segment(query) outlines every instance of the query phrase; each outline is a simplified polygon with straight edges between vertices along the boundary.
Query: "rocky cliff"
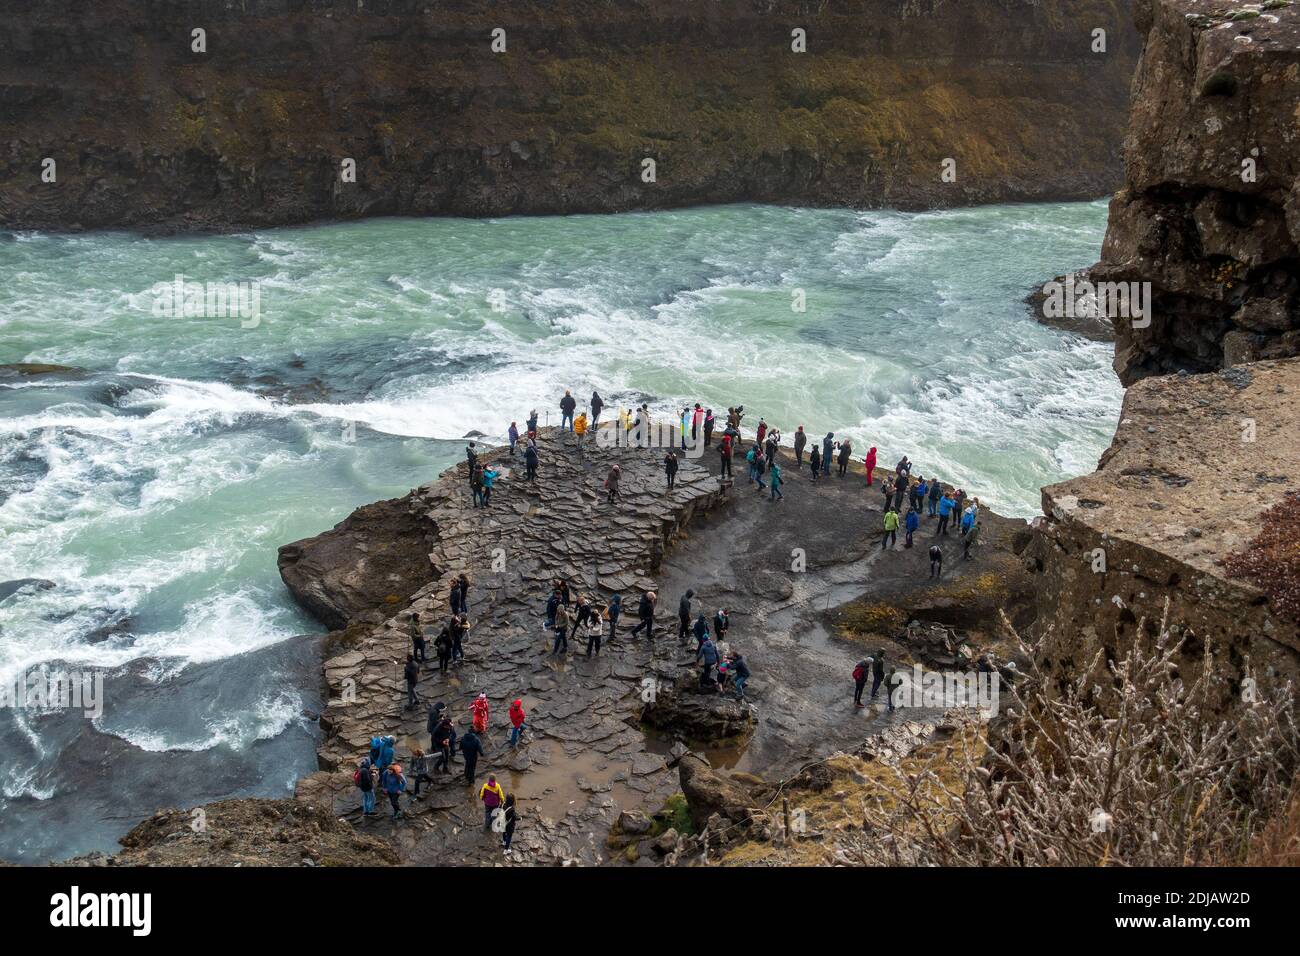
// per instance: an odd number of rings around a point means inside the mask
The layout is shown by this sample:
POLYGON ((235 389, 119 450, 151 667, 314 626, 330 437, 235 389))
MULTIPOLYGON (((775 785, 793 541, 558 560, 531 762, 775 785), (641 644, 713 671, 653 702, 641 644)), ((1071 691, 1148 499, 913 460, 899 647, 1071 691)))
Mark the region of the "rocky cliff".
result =
POLYGON ((1136 21, 1147 38, 1134 83, 1132 111, 1125 146, 1126 186, 1114 197, 1101 262, 1093 271, 1094 280, 1151 283, 1154 305, 1149 324, 1118 318, 1115 368, 1126 385, 1144 376, 1183 370, 1202 372, 1262 358, 1279 358, 1300 352, 1300 4, 1284 0, 1245 4, 1216 0, 1139 0, 1136 21))
POLYGON ((820 4, 789 0, 565 0, 561 3, 509 0, 487 6, 467 0, 107 0, 77 8, 0 0, 0 226, 32 228, 143 226, 215 228, 385 214, 490 215, 622 210, 734 201, 917 207, 1006 200, 1093 197, 1112 191, 1121 179, 1119 148, 1138 43, 1126 0, 850 0, 820 4), (956 182, 940 181, 944 159, 955 159, 956 182), (343 161, 355 161, 355 182, 344 182, 343 161), (805 31, 806 52, 794 52, 795 30, 805 31), (645 181, 645 159, 655 161, 654 182, 645 181), (1095 31, 1105 31, 1105 52, 1096 51, 1095 31))

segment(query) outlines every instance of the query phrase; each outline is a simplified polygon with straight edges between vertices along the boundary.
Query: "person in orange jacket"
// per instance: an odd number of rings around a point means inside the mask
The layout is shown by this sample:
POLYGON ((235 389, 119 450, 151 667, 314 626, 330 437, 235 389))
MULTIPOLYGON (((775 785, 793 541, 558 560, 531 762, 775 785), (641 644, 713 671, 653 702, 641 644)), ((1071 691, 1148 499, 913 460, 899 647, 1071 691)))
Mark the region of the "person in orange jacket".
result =
POLYGON ((511 704, 508 711, 512 726, 511 739, 511 747, 516 746, 522 733, 526 727, 526 715, 521 699, 516 699, 511 704))

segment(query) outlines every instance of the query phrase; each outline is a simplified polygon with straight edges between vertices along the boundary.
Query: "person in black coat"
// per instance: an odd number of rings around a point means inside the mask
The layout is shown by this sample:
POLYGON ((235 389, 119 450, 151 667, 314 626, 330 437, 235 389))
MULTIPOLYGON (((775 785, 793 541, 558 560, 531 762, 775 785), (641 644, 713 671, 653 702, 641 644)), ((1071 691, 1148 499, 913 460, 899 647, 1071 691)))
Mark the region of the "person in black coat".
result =
POLYGON ((597 391, 593 390, 590 402, 591 416, 591 427, 596 427, 604 405, 603 401, 597 391))
POLYGON ((655 592, 647 591, 642 595, 638 607, 638 614, 639 622, 632 632, 631 636, 635 637, 643 627, 647 629, 647 635, 648 639, 653 639, 654 613, 656 598, 655 592))
POLYGON ((474 783, 476 765, 479 758, 485 751, 477 733, 471 728, 460 740, 460 750, 465 763, 464 777, 469 784, 474 783))

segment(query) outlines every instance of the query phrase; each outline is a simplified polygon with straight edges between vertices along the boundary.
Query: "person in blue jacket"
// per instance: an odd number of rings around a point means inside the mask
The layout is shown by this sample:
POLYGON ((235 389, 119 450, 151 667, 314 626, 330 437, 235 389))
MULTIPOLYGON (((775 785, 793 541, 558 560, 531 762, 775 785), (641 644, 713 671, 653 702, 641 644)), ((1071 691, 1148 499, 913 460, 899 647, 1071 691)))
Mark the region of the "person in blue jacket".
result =
POLYGON ((401 765, 393 764, 383 771, 380 778, 380 786, 388 796, 393 810, 393 819, 398 820, 401 815, 399 800, 401 794, 406 790, 406 780, 402 773, 401 765))
POLYGON ((363 758, 354 776, 354 781, 362 796, 362 811, 364 816, 373 815, 375 806, 374 782, 371 771, 371 759, 363 758))
POLYGON ((913 536, 915 531, 919 528, 920 520, 918 510, 910 509, 906 515, 905 524, 906 535, 905 540, 905 547, 909 548, 913 546, 913 536))
POLYGON ((939 500, 939 523, 935 536, 947 534, 947 528, 954 509, 956 505, 954 500, 945 493, 939 500))
POLYGON ((779 465, 773 463, 771 467, 770 475, 769 479, 770 483, 770 490, 769 501, 774 501, 778 499, 783 500, 783 494, 780 489, 783 483, 783 479, 779 465))
POLYGON ((484 469, 482 473, 482 499, 483 507, 490 507, 490 501, 495 481, 499 476, 500 472, 490 467, 484 469))
POLYGON ((377 770, 382 774, 387 767, 393 763, 394 755, 395 738, 392 736, 385 736, 381 738, 378 758, 374 763, 377 770))
POLYGON ((508 429, 509 451, 511 456, 515 455, 517 445, 519 441, 520 435, 516 422, 512 421, 508 429))
POLYGON ((610 627, 610 633, 609 640, 612 641, 615 636, 618 622, 622 612, 622 606, 621 595, 615 594, 611 600, 607 611, 610 627))
POLYGON ((704 688, 712 685, 715 691, 717 690, 716 680, 713 676, 713 668, 717 665, 719 658, 717 648, 712 639, 706 639, 700 646, 697 656, 697 661, 703 660, 703 668, 700 678, 700 686, 704 688))

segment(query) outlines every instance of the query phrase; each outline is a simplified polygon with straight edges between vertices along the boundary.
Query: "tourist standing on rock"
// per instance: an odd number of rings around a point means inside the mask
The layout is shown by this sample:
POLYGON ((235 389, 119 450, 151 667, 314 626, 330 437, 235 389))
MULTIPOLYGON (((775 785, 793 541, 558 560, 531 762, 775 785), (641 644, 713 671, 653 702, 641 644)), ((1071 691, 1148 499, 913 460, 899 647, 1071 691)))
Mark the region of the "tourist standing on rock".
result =
POLYGON ((833 454, 834 436, 833 432, 828 432, 822 442, 821 454, 822 466, 822 472, 824 476, 829 476, 833 454))
POLYGON ((400 795, 406 790, 406 780, 402 773, 402 767, 397 764, 392 764, 381 774, 380 783, 383 790, 387 795, 393 810, 393 820, 397 821, 401 817, 400 802, 400 795))
POLYGON ((838 473, 839 477, 843 479, 846 475, 852 452, 852 444, 850 439, 846 439, 840 446, 838 461, 839 468, 838 473))
POLYGON ((474 781, 477 761, 484 752, 482 741, 472 728, 460 739, 460 750, 465 763, 464 776, 466 781, 471 785, 474 781))
POLYGON ((509 451, 512 458, 515 454, 520 437, 516 421, 511 421, 508 431, 509 451))
POLYGON ((885 651, 881 649, 870 659, 872 674, 872 685, 870 697, 873 701, 876 699, 879 688, 885 676, 885 651))
POLYGON ((369 757, 364 757, 353 776, 353 781, 361 795, 361 807, 363 816, 374 815, 375 795, 374 791, 375 783, 372 773, 372 766, 369 757))
POLYGON ((696 640, 697 644, 697 656, 699 647, 707 637, 709 633, 708 623, 705 618, 705 614, 702 610, 698 615, 692 627, 692 633, 696 640))
POLYGON ((451 658, 453 662, 459 660, 463 661, 464 657, 463 640, 470 626, 467 617, 463 615, 454 615, 449 625, 449 633, 452 645, 452 651, 451 658))
POLYGON ((527 421, 527 437, 531 440, 535 439, 538 429, 538 411, 535 409, 530 411, 527 421))
POLYGON ((713 629, 718 641, 724 640, 729 629, 729 620, 726 608, 720 608, 713 619, 713 629))
POLYGON ((512 727, 510 743, 511 747, 516 747, 523 733, 526 729, 526 714, 521 699, 515 699, 511 704, 508 710, 508 714, 512 727))
POLYGON ((677 456, 675 452, 669 450, 664 459, 664 466, 667 482, 667 490, 671 491, 674 487, 675 478, 678 471, 679 465, 677 456))
POLYGON ((504 825, 502 833, 502 846, 504 851, 509 851, 517 821, 517 814, 514 793, 506 796, 502 812, 502 817, 504 825))
POLYGON ((689 588, 679 600, 679 644, 685 644, 691 625, 691 602, 695 592, 689 588))
POLYGON ((470 705, 471 725, 475 732, 481 734, 486 733, 488 727, 490 712, 490 703, 485 692, 480 692, 470 705))
POLYGON ((412 801, 418 801, 420 797, 420 788, 422 783, 428 783, 432 785, 433 779, 428 770, 428 759, 423 750, 419 748, 414 748, 412 753, 413 757, 410 770, 414 780, 415 786, 412 801))
POLYGON ((613 464, 610 468, 605 481, 605 487, 608 493, 608 503, 612 505, 619 496, 619 484, 621 477, 621 470, 619 464, 613 464))
POLYGON ((935 536, 947 534, 947 528, 955 506, 955 501, 945 493, 939 500, 939 521, 935 536))
POLYGON ((918 475, 916 483, 912 485, 909 495, 909 504, 912 509, 918 511, 920 510, 928 492, 928 486, 923 475, 918 475))
POLYGON ((495 469, 491 467, 486 467, 481 470, 482 484, 482 504, 484 508, 490 507, 490 503, 495 481, 499 476, 500 473, 495 469))
POLYGON ((953 496, 954 507, 951 514, 953 526, 959 525, 965 506, 966 494, 963 489, 958 489, 953 496))
POLYGON ((908 478, 904 475, 900 475, 895 479, 893 506, 894 511, 901 511, 901 505, 904 498, 907 494, 908 484, 908 478))
POLYGON ((466 450, 466 458, 469 471, 472 475, 474 469, 478 462, 478 459, 475 441, 472 440, 467 443, 466 450))
POLYGON ((605 613, 610 625, 609 639, 612 643, 616 635, 616 631, 622 611, 622 604, 621 595, 615 594, 611 599, 605 613))
POLYGON ((489 774, 488 781, 480 788, 479 797, 484 806, 484 832, 489 832, 492 825, 494 814, 504 803, 505 798, 504 793, 493 774, 489 774))
POLYGON ((442 702, 437 702, 430 705, 426 721, 426 731, 430 736, 430 750, 437 749, 433 739, 435 731, 443 715, 446 705, 442 702))
POLYGON ((732 479, 732 438, 730 434, 724 434, 719 447, 720 459, 720 479, 724 478, 728 479, 732 479))
POLYGON ((600 651, 604 626, 599 613, 593 610, 586 624, 586 633, 587 639, 585 655, 589 660, 594 653, 598 656, 600 651))
POLYGON ((571 594, 569 584, 565 578, 556 578, 555 585, 560 595, 561 604, 566 608, 570 607, 571 601, 571 594))
POLYGON ((525 452, 526 480, 530 482, 535 482, 537 474, 537 470, 539 462, 539 456, 535 445, 530 441, 525 452))
POLYGON ((560 407, 562 414, 561 429, 566 428, 566 423, 570 431, 573 431, 574 412, 576 408, 576 401, 572 396, 570 391, 566 389, 563 397, 560 402, 560 407))
POLYGON ((809 460, 811 479, 817 481, 820 473, 821 465, 821 459, 819 449, 815 444, 811 451, 809 460))
POLYGON ((976 521, 966 535, 964 542, 963 559, 969 559, 971 548, 978 542, 981 532, 982 526, 982 522, 976 521))
POLYGON ((807 443, 807 435, 802 424, 797 427, 794 439, 794 450, 796 458, 797 470, 801 470, 803 461, 803 453, 807 443))
POLYGON ((895 470, 896 475, 900 477, 910 477, 912 464, 905 454, 896 465, 895 470))
POLYGON ((556 615, 561 605, 560 589, 556 586, 548 600, 546 607, 546 613, 544 626, 544 630, 553 630, 555 626, 556 615))
POLYGON ((653 639, 654 617, 655 606, 657 601, 657 595, 652 591, 647 591, 642 595, 638 607, 638 623, 631 633, 632 638, 636 637, 643 627, 647 629, 647 639, 653 639))
POLYGON ((450 765, 455 747, 455 733, 452 719, 442 715, 434 730, 431 741, 434 749, 439 755, 435 761, 434 772, 442 771, 448 774, 452 773, 450 765))
POLYGON ((756 447, 762 447, 768 428, 767 424, 761 416, 756 431, 756 447))
POLYGON ((449 590, 449 602, 452 615, 463 613, 468 610, 464 599, 468 589, 467 579, 462 576, 452 578, 449 590), (465 583, 462 588, 463 579, 465 583))
POLYGON ((415 612, 408 612, 408 625, 412 646, 412 653, 416 661, 421 665, 427 663, 426 640, 418 616, 415 612))
POLYGON ((593 390, 589 405, 591 412, 591 427, 594 428, 598 426, 599 419, 604 406, 604 402, 596 390, 593 390))
POLYGON ((769 502, 780 500, 784 498, 781 488, 783 484, 783 477, 779 465, 771 462, 769 479, 770 489, 769 502))
POLYGON ((703 422, 704 442, 704 447, 710 447, 716 422, 713 411, 710 407, 706 412, 703 422))
POLYGON ((474 508, 481 506, 483 502, 483 467, 476 463, 471 467, 470 482, 470 486, 474 508))
POLYGON ((581 448, 585 434, 588 429, 588 419, 585 411, 578 414, 573 426, 573 431, 577 437, 577 446, 581 448))
POLYGON ((859 661, 852 673, 855 687, 854 694, 854 704, 855 708, 860 708, 864 706, 862 702, 862 697, 865 686, 870 665, 870 658, 859 661))
POLYGON ((413 709, 418 706, 418 701, 416 690, 419 677, 419 667, 416 662, 413 654, 408 653, 403 671, 407 690, 407 702, 404 709, 413 709))
POLYGON ((569 635, 570 639, 574 638, 579 628, 599 621, 599 614, 596 608, 589 600, 586 595, 580 595, 575 608, 573 628, 569 635))
POLYGON ((899 525, 899 520, 897 512, 891 507, 884 515, 883 522, 882 551, 885 550, 892 545, 896 546, 897 532, 899 525))
POLYGON ((435 649, 437 654, 440 673, 446 673, 449 667, 453 646, 450 630, 450 624, 444 626, 439 635, 435 640, 435 649))
POLYGON ((978 506, 974 499, 967 505, 962 514, 961 531, 963 536, 969 533, 974 526, 978 515, 978 506))
POLYGON ((913 547, 913 537, 915 532, 919 527, 920 522, 919 511, 910 508, 906 514, 905 523, 905 548, 909 548, 913 547))
POLYGON ((745 685, 750 676, 750 672, 743 656, 738 650, 733 649, 728 658, 733 681, 736 700, 745 700, 744 689, 745 685))
POLYGON ((567 653, 568 647, 568 631, 574 617, 567 606, 561 605, 557 610, 554 627, 554 633, 555 637, 551 654, 567 653))
POLYGON ((941 577, 942 571, 943 551, 936 543, 929 548, 930 568, 930 578, 941 577))
POLYGON ((943 488, 941 482, 936 478, 931 478, 928 495, 928 514, 931 516, 936 516, 939 502, 943 494, 943 488))
POLYGON ((877 466, 877 450, 875 446, 871 446, 864 460, 864 469, 866 473, 868 488, 872 485, 874 471, 877 466))
POLYGON ((716 693, 719 689, 717 682, 713 675, 713 670, 719 661, 719 657, 716 645, 712 639, 707 638, 700 648, 696 658, 697 663, 702 661, 703 667, 700 677, 700 685, 702 689, 711 685, 716 693))

